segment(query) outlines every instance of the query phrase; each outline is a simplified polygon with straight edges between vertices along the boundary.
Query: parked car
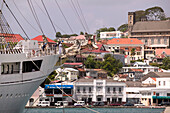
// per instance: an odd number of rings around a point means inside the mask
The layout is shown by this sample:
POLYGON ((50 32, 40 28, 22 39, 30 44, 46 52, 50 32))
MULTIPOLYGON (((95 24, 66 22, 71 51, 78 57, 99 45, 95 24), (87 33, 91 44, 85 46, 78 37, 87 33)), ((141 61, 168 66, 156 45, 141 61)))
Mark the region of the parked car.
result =
POLYGON ((170 102, 163 102, 157 105, 161 106, 170 106, 170 102))
POLYGON ((139 104, 134 104, 134 106, 146 106, 142 103, 137 103, 139 104))
POLYGON ((46 106, 50 106, 50 102, 48 101, 40 101, 37 106, 46 107, 46 106))
POLYGON ((103 102, 97 102, 93 103, 93 106, 104 106, 106 104, 103 102))
POLYGON ((74 103, 74 106, 84 106, 85 104, 85 102, 83 101, 76 101, 78 102, 74 103))
POLYGON ((121 104, 119 103, 113 103, 109 104, 109 106, 121 106, 121 104))
POLYGON ((127 103, 122 106, 133 106, 135 105, 131 103, 127 103))
POLYGON ((68 106, 68 102, 66 101, 57 101, 57 103, 55 103, 55 106, 68 106))

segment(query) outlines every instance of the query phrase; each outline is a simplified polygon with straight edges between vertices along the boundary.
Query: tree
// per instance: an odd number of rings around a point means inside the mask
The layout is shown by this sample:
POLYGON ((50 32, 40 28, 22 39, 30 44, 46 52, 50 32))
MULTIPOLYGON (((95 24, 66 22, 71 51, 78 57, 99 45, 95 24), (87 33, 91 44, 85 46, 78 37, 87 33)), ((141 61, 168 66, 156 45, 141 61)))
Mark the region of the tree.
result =
POLYGON ((131 52, 131 56, 134 56, 136 54, 135 49, 136 48, 132 48, 131 52))
POLYGON ((117 30, 123 32, 127 31, 128 27, 128 24, 123 24, 120 26, 119 27, 117 30))
POLYGON ((60 34, 62 33, 58 32, 56 34, 57 39, 59 36, 59 38, 63 36, 60 34))
POLYGON ((162 62, 163 62, 162 66, 161 67, 166 70, 170 69, 170 57, 165 57, 162 62))
POLYGON ((108 71, 109 76, 113 76, 113 74, 115 74, 119 72, 119 71, 123 66, 123 65, 120 61, 120 60, 115 59, 113 55, 110 54, 106 54, 104 57, 104 61, 102 63, 102 68, 107 71, 108 71))
POLYGON ((87 58, 87 59, 84 63, 86 67, 86 68, 93 69, 97 67, 95 67, 96 63, 93 56, 89 55, 87 58))
POLYGON ((106 30, 108 31, 115 31, 115 28, 113 27, 111 27, 106 30))
POLYGON ((136 21, 141 21, 141 17, 145 17, 146 16, 145 11, 141 10, 137 10, 139 11, 135 11, 135 21, 138 22, 136 21))
POLYGON ((84 34, 81 30, 80 35, 84 35, 84 34))
POLYGON ((150 20, 165 20, 166 19, 164 11, 161 7, 155 6, 156 7, 152 7, 145 10, 145 13, 149 21, 150 20))

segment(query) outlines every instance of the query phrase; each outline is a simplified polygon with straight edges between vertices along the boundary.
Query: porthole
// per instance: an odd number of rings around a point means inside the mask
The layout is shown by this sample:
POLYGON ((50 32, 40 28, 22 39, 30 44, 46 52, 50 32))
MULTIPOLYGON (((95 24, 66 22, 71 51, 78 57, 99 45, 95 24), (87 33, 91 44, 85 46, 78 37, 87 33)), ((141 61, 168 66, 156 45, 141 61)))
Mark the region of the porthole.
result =
POLYGON ((11 94, 10 96, 12 99, 13 94, 11 94))
POLYGON ((7 93, 6 98, 8 98, 8 94, 7 93))

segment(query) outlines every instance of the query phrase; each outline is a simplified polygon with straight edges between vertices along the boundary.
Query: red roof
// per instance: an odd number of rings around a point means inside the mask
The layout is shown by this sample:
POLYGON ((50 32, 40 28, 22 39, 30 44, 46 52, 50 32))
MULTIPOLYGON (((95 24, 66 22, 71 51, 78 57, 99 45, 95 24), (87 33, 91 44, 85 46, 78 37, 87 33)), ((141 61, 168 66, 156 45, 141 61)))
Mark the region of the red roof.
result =
POLYGON ((151 78, 155 81, 156 81, 156 78, 151 78))
POLYGON ((143 46, 144 43, 142 41, 135 38, 121 38, 117 39, 113 38, 113 39, 107 41, 107 44, 142 44, 143 46))
MULTIPOLYGON (((40 35, 30 40, 37 40, 39 42, 43 42, 43 38, 42 35, 40 35)), ((47 37, 47 41, 51 43, 56 43, 56 42, 47 37)))
POLYGON ((170 55, 170 49, 156 49, 155 52, 156 55, 161 55, 164 51, 165 54, 170 55))
POLYGON ((143 70, 141 69, 131 69, 131 71, 136 72, 143 72, 143 70))
POLYGON ((98 48, 99 49, 92 49, 86 48, 81 51, 85 52, 89 52, 100 53, 110 52, 109 51, 101 50, 102 44, 97 44, 98 48))
POLYGON ((82 63, 63 63, 66 65, 82 65, 82 63))
POLYGON ((86 72, 85 71, 83 68, 76 68, 80 71, 86 72))
POLYGON ((19 42, 20 40, 24 40, 24 38, 19 34, 2 34, 1 32, 0 36, 5 36, 6 43, 7 42, 19 42))
POLYGON ((129 76, 125 74, 126 75, 122 74, 119 74, 120 79, 121 78, 125 78, 129 76))

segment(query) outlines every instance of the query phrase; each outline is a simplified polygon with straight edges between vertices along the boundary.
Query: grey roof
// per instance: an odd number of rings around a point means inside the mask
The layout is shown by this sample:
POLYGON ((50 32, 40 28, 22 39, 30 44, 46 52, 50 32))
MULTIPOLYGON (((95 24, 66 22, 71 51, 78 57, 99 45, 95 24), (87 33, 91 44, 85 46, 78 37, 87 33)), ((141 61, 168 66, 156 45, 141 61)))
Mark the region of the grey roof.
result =
POLYGON ((132 32, 150 32, 165 31, 170 31, 170 20, 166 20, 164 21, 143 21, 137 22, 134 24, 132 32))
POLYGON ((170 72, 150 72, 143 77, 142 78, 141 80, 143 81, 150 77, 156 78, 165 77, 170 77, 170 72))
MULTIPOLYGON (((82 78, 82 79, 77 80, 77 82, 93 82, 93 80, 96 80, 92 78, 90 79, 86 79, 82 78)), ((106 82, 116 82, 123 83, 125 82, 119 81, 118 81, 111 79, 102 79, 101 80, 106 80, 106 82)), ((100 80, 100 79, 95 79, 98 80, 100 80)))
POLYGON ((154 87, 157 86, 152 84, 148 85, 143 85, 142 82, 134 81, 126 81, 125 84, 126 82, 126 87, 154 87))

